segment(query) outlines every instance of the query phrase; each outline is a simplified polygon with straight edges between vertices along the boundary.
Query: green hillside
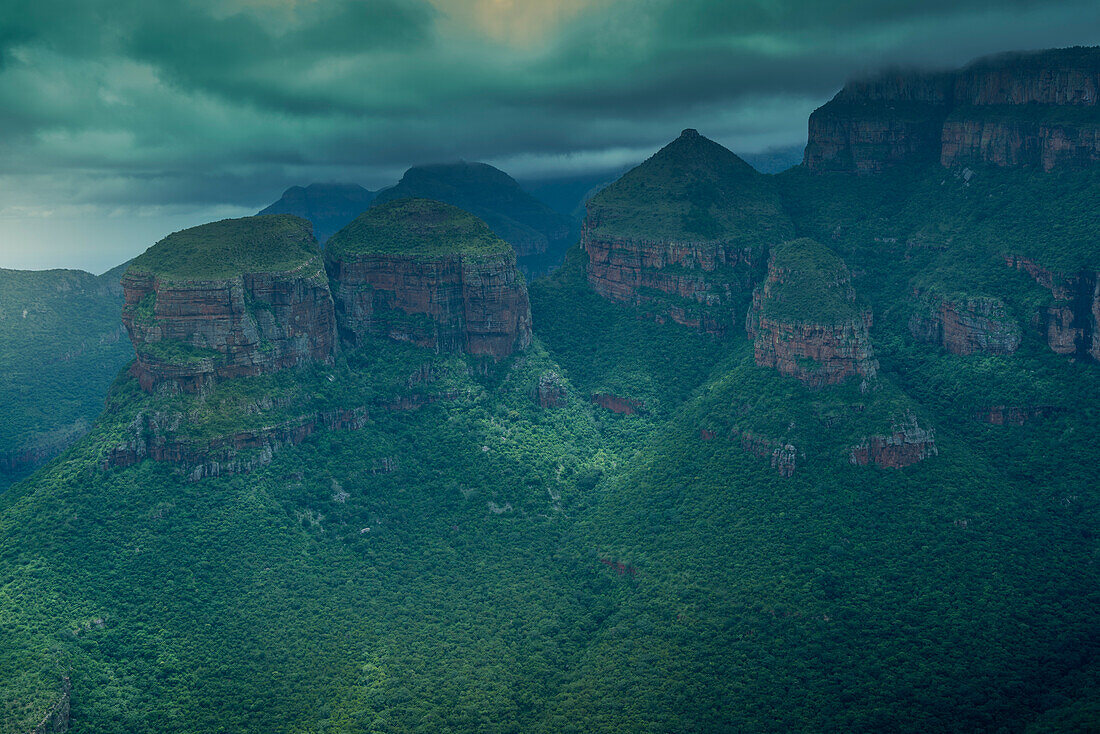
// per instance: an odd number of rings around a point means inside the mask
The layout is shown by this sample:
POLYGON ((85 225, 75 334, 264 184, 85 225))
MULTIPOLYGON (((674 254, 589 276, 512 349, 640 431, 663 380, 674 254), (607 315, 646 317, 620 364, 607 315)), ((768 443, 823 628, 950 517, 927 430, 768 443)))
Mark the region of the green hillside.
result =
POLYGON ((108 387, 120 369, 133 358, 133 349, 121 325, 122 290, 118 282, 125 264, 99 276, 73 270, 21 271, 0 269, 0 402, 5 410, 0 426, 0 491, 38 465, 67 448, 90 428, 102 407, 108 387))
POLYGON ((275 214, 224 220, 195 227, 171 234, 131 261, 130 272, 151 274, 172 280, 229 278, 244 272, 283 272, 297 268, 320 256, 309 222, 293 215, 275 214))
MULTIPOLYGON (((716 338, 605 300, 587 286, 585 251, 574 246, 558 271, 529 285, 535 343, 496 364, 370 337, 327 364, 220 382, 199 394, 143 393, 125 371, 118 372, 102 415, 73 449, 0 495, 0 732, 30 731, 71 678, 73 732, 714 731, 1087 731, 1094 726, 1100 683, 1100 582, 1096 541, 1100 517, 1100 383, 1095 362, 1055 354, 1032 318, 1054 295, 1003 259, 1017 253, 1067 276, 1098 264, 1093 174, 915 169, 866 178, 791 171, 770 179, 746 169, 717 145, 688 135, 609 188, 600 205, 622 237, 638 226, 654 237, 721 236, 766 247, 786 277, 767 306, 801 325, 852 315, 848 284, 875 316, 870 336, 880 367, 876 380, 812 388, 755 362, 754 346, 740 327, 716 338), (909 318, 928 292, 999 297, 1024 334, 1017 352, 956 355, 912 337, 909 318), (242 441, 252 472, 189 479, 189 467, 151 459, 109 468, 114 451, 160 435, 196 448, 315 415, 365 415, 358 430, 319 430, 271 450, 242 441), (902 469, 854 465, 851 448, 910 419, 930 428, 937 452, 902 469), (727 177, 664 199, 649 182, 688 180, 695 160, 727 177), (994 406, 1042 406, 1042 414, 1022 425, 992 425, 980 416, 994 406), (554 404, 539 406, 539 388, 549 382, 561 391, 554 404), (775 448, 795 457, 789 477, 773 464, 775 448), (710 216, 723 234, 691 230, 710 216)), ((328 252, 507 252, 474 216, 435 202, 404 200, 376 206, 331 240, 328 252), (424 238, 419 225, 450 225, 456 239, 424 238)), ((181 272, 160 244, 165 272, 181 272)))
POLYGON ((473 215, 456 207, 438 201, 408 198, 395 200, 375 206, 363 213, 330 239, 326 251, 330 259, 348 255, 376 253, 430 258, 453 254, 478 255, 502 254, 510 251, 510 246, 494 234, 486 224, 473 215))
POLYGON ((770 177, 759 173, 729 150, 691 130, 686 130, 681 136, 592 198, 588 206, 590 220, 601 233, 617 237, 690 241, 724 241, 740 246, 774 243, 790 238, 793 232, 770 177))

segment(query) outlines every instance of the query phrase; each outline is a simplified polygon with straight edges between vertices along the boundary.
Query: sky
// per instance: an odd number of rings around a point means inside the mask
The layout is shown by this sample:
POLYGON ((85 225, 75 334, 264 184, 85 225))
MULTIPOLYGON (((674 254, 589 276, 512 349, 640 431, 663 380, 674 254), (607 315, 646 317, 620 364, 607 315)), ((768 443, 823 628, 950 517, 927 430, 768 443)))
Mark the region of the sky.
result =
POLYGON ((1095 0, 141 0, 0 0, 0 267, 32 269, 66 267, 101 272, 132 257, 172 231, 211 220, 248 215, 275 200, 290 185, 335 181, 353 181, 374 189, 394 183, 409 165, 462 159, 490 161, 519 179, 586 174, 642 160, 690 126, 741 154, 804 143, 808 113, 828 100, 848 79, 887 66, 951 67, 992 52, 1100 43, 1100 19, 1095 0))

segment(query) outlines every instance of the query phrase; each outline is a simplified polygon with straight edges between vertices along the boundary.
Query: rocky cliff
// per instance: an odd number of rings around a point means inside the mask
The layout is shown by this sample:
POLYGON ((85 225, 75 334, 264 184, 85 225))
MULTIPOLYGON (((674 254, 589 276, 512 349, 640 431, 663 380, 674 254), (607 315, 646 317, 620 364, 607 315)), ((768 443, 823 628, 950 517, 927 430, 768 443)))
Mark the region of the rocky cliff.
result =
POLYGON ((756 365, 775 368, 782 374, 796 377, 806 385, 817 388, 842 382, 851 377, 859 377, 865 381, 874 380, 878 367, 870 341, 871 312, 857 303, 847 267, 840 259, 820 243, 806 239, 798 239, 773 248, 768 264, 767 278, 754 294, 752 307, 746 318, 746 330, 753 340, 756 365))
POLYGON ((1029 258, 1010 255, 1005 257, 1006 265, 1029 274, 1040 285, 1050 291, 1053 303, 1040 309, 1036 319, 1039 331, 1054 352, 1082 360, 1100 361, 1100 272, 1085 270, 1074 273, 1058 273, 1045 268, 1029 258))
POLYGON ((358 345, 367 334, 406 341, 439 351, 460 351, 499 359, 528 346, 531 340, 531 317, 526 285, 516 268, 516 257, 511 248, 475 216, 449 205, 422 199, 402 199, 374 207, 332 238, 324 257, 334 286, 340 333, 346 342, 358 345))
POLYGON ((869 436, 858 445, 852 448, 849 457, 852 464, 863 466, 873 464, 886 468, 902 468, 938 454, 935 439, 934 429, 922 426, 914 415, 910 414, 895 422, 889 434, 869 436))
POLYGON ((1020 344, 1021 332, 1019 325, 1007 314, 1005 304, 1000 299, 989 297, 949 297, 930 294, 917 294, 918 302, 917 310, 909 320, 909 329, 914 338, 920 341, 939 345, 951 353, 963 355, 981 352, 1004 355, 1014 352, 1020 344))
POLYGON ((606 298, 638 307, 642 313, 659 320, 670 320, 710 333, 725 333, 735 322, 734 312, 743 308, 751 288, 753 270, 762 264, 766 247, 793 236, 793 229, 769 180, 727 149, 691 130, 684 130, 679 138, 595 196, 589 203, 581 243, 588 256, 587 277, 592 288, 606 298))
POLYGON ((264 374, 309 362, 331 360, 335 346, 335 316, 326 274, 308 222, 289 215, 268 215, 212 223, 170 235, 134 260, 122 281, 125 297, 122 317, 138 357, 132 370, 145 391, 164 385, 187 392, 197 392, 217 379, 264 374))
POLYGON ((1100 48, 1071 48, 1028 54, 1003 55, 979 60, 960 70, 946 73, 892 72, 870 79, 851 82, 836 97, 811 115, 804 163, 812 171, 835 170, 874 173, 896 165, 935 161, 947 166, 978 163, 1051 169, 1100 161, 1100 48))

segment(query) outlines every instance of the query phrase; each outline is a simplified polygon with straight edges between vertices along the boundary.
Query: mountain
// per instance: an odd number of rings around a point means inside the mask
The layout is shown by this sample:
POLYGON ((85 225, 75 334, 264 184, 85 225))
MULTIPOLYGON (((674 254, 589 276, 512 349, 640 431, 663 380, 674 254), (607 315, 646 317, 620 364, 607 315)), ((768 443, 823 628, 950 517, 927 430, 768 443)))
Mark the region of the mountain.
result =
POLYGON ((513 246, 522 268, 531 273, 538 273, 557 266, 565 250, 575 242, 576 228, 573 222, 524 191, 516 181, 502 171, 486 164, 461 162, 410 168, 396 185, 378 192, 375 205, 402 198, 423 198, 441 201, 463 209, 484 220, 497 235, 513 246))
POLYGON ((305 187, 295 186, 288 188, 279 200, 260 211, 259 215, 276 214, 291 214, 312 222, 315 238, 323 245, 335 233, 369 207, 376 194, 356 184, 344 183, 312 183, 305 187))
POLYGON ((723 333, 734 325, 736 312, 743 308, 751 290, 752 271, 763 266, 767 246, 791 237, 795 234, 772 181, 725 148, 690 129, 660 151, 590 199, 582 233, 582 245, 588 257, 588 282, 598 293, 619 302, 639 305, 658 319, 669 319, 714 333, 723 333))
POLYGON ((0 490, 62 451, 86 433, 102 408, 104 396, 118 371, 133 356, 118 315, 123 293, 119 281, 125 264, 99 276, 75 270, 23 271, 0 269, 0 390, 5 416, 0 432, 0 490))
POLYGON ((1094 164, 1100 160, 1100 48, 1079 47, 1024 54, 1008 54, 980 59, 959 71, 932 73, 896 71, 848 84, 832 101, 811 114, 804 165, 814 171, 843 170, 874 173, 888 167, 937 160, 944 166, 991 164, 1004 167, 1031 167, 1045 170, 1094 164))
MULTIPOLYGON (((1095 561, 1100 514, 1100 383, 1094 345, 1100 166, 943 165, 934 155, 898 159, 884 147, 868 171, 797 168, 769 177, 690 129, 591 201, 583 237, 551 275, 524 283, 509 247, 476 216, 439 202, 405 198, 370 208, 319 250, 304 221, 286 215, 217 222, 167 237, 129 266, 125 312, 138 360, 114 380, 104 410, 81 441, 0 496, 0 731, 174 731, 1032 731, 1091 731, 1100 702, 1100 572, 1095 561)), ((903 128, 910 110, 895 106, 888 126, 903 128)))

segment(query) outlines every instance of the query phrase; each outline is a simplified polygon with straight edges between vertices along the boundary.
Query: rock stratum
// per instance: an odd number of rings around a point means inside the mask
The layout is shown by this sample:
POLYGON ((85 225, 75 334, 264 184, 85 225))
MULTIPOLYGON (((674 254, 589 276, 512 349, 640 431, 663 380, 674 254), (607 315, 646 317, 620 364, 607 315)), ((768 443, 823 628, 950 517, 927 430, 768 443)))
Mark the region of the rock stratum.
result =
POLYGON ((511 247, 473 215, 444 203, 422 199, 402 199, 374 207, 332 238, 325 255, 334 288, 341 337, 349 344, 360 344, 367 335, 383 336, 443 352, 459 351, 497 359, 526 348, 531 342, 531 314, 525 281, 516 268, 516 257, 511 247))
POLYGON ((934 294, 920 294, 918 309, 911 317, 908 324, 910 332, 916 340, 940 345, 950 353, 964 355, 980 352, 1002 355, 1012 354, 1018 348, 1021 340, 1020 326, 1008 314, 1004 302, 999 298, 980 296, 942 296, 934 294))
POLYGON ((1037 283, 1051 293, 1052 303, 1040 309, 1036 320, 1041 335, 1054 352, 1084 361, 1100 361, 1100 272, 1089 269, 1068 273, 1055 272, 1026 257, 1006 255, 1005 262, 1007 266, 1026 273, 1037 283))
POLYGON ((767 278, 754 294, 752 307, 746 317, 746 330, 754 342, 755 361, 758 366, 774 368, 784 375, 794 376, 808 386, 817 388, 840 383, 852 377, 874 380, 878 367, 869 336, 872 319, 871 311, 857 303, 849 272, 843 261, 820 243, 804 238, 787 242, 774 248, 769 259, 767 278))
POLYGON ((938 161, 943 166, 988 164, 1005 167, 1028 167, 1046 170, 1087 165, 1100 160, 1100 47, 1051 50, 1037 53, 1002 55, 981 59, 957 71, 935 73, 894 71, 869 79, 850 82, 831 101, 811 114, 804 163, 812 171, 844 171, 871 174, 903 164, 938 161))
POLYGON ((597 293, 615 302, 629 304, 658 321, 670 320, 712 334, 723 334, 735 324, 735 313, 744 307, 752 287, 753 271, 763 265, 767 247, 793 236, 793 228, 769 179, 725 148, 689 129, 659 152, 595 196, 589 203, 580 241, 588 257, 586 269, 588 282, 597 293))
POLYGON ((147 392, 164 385, 186 392, 198 392, 219 379, 266 374, 312 361, 330 361, 336 344, 334 310, 327 277, 308 222, 290 215, 267 215, 212 223, 172 234, 135 259, 122 280, 125 297, 122 318, 137 354, 132 371, 147 392))

